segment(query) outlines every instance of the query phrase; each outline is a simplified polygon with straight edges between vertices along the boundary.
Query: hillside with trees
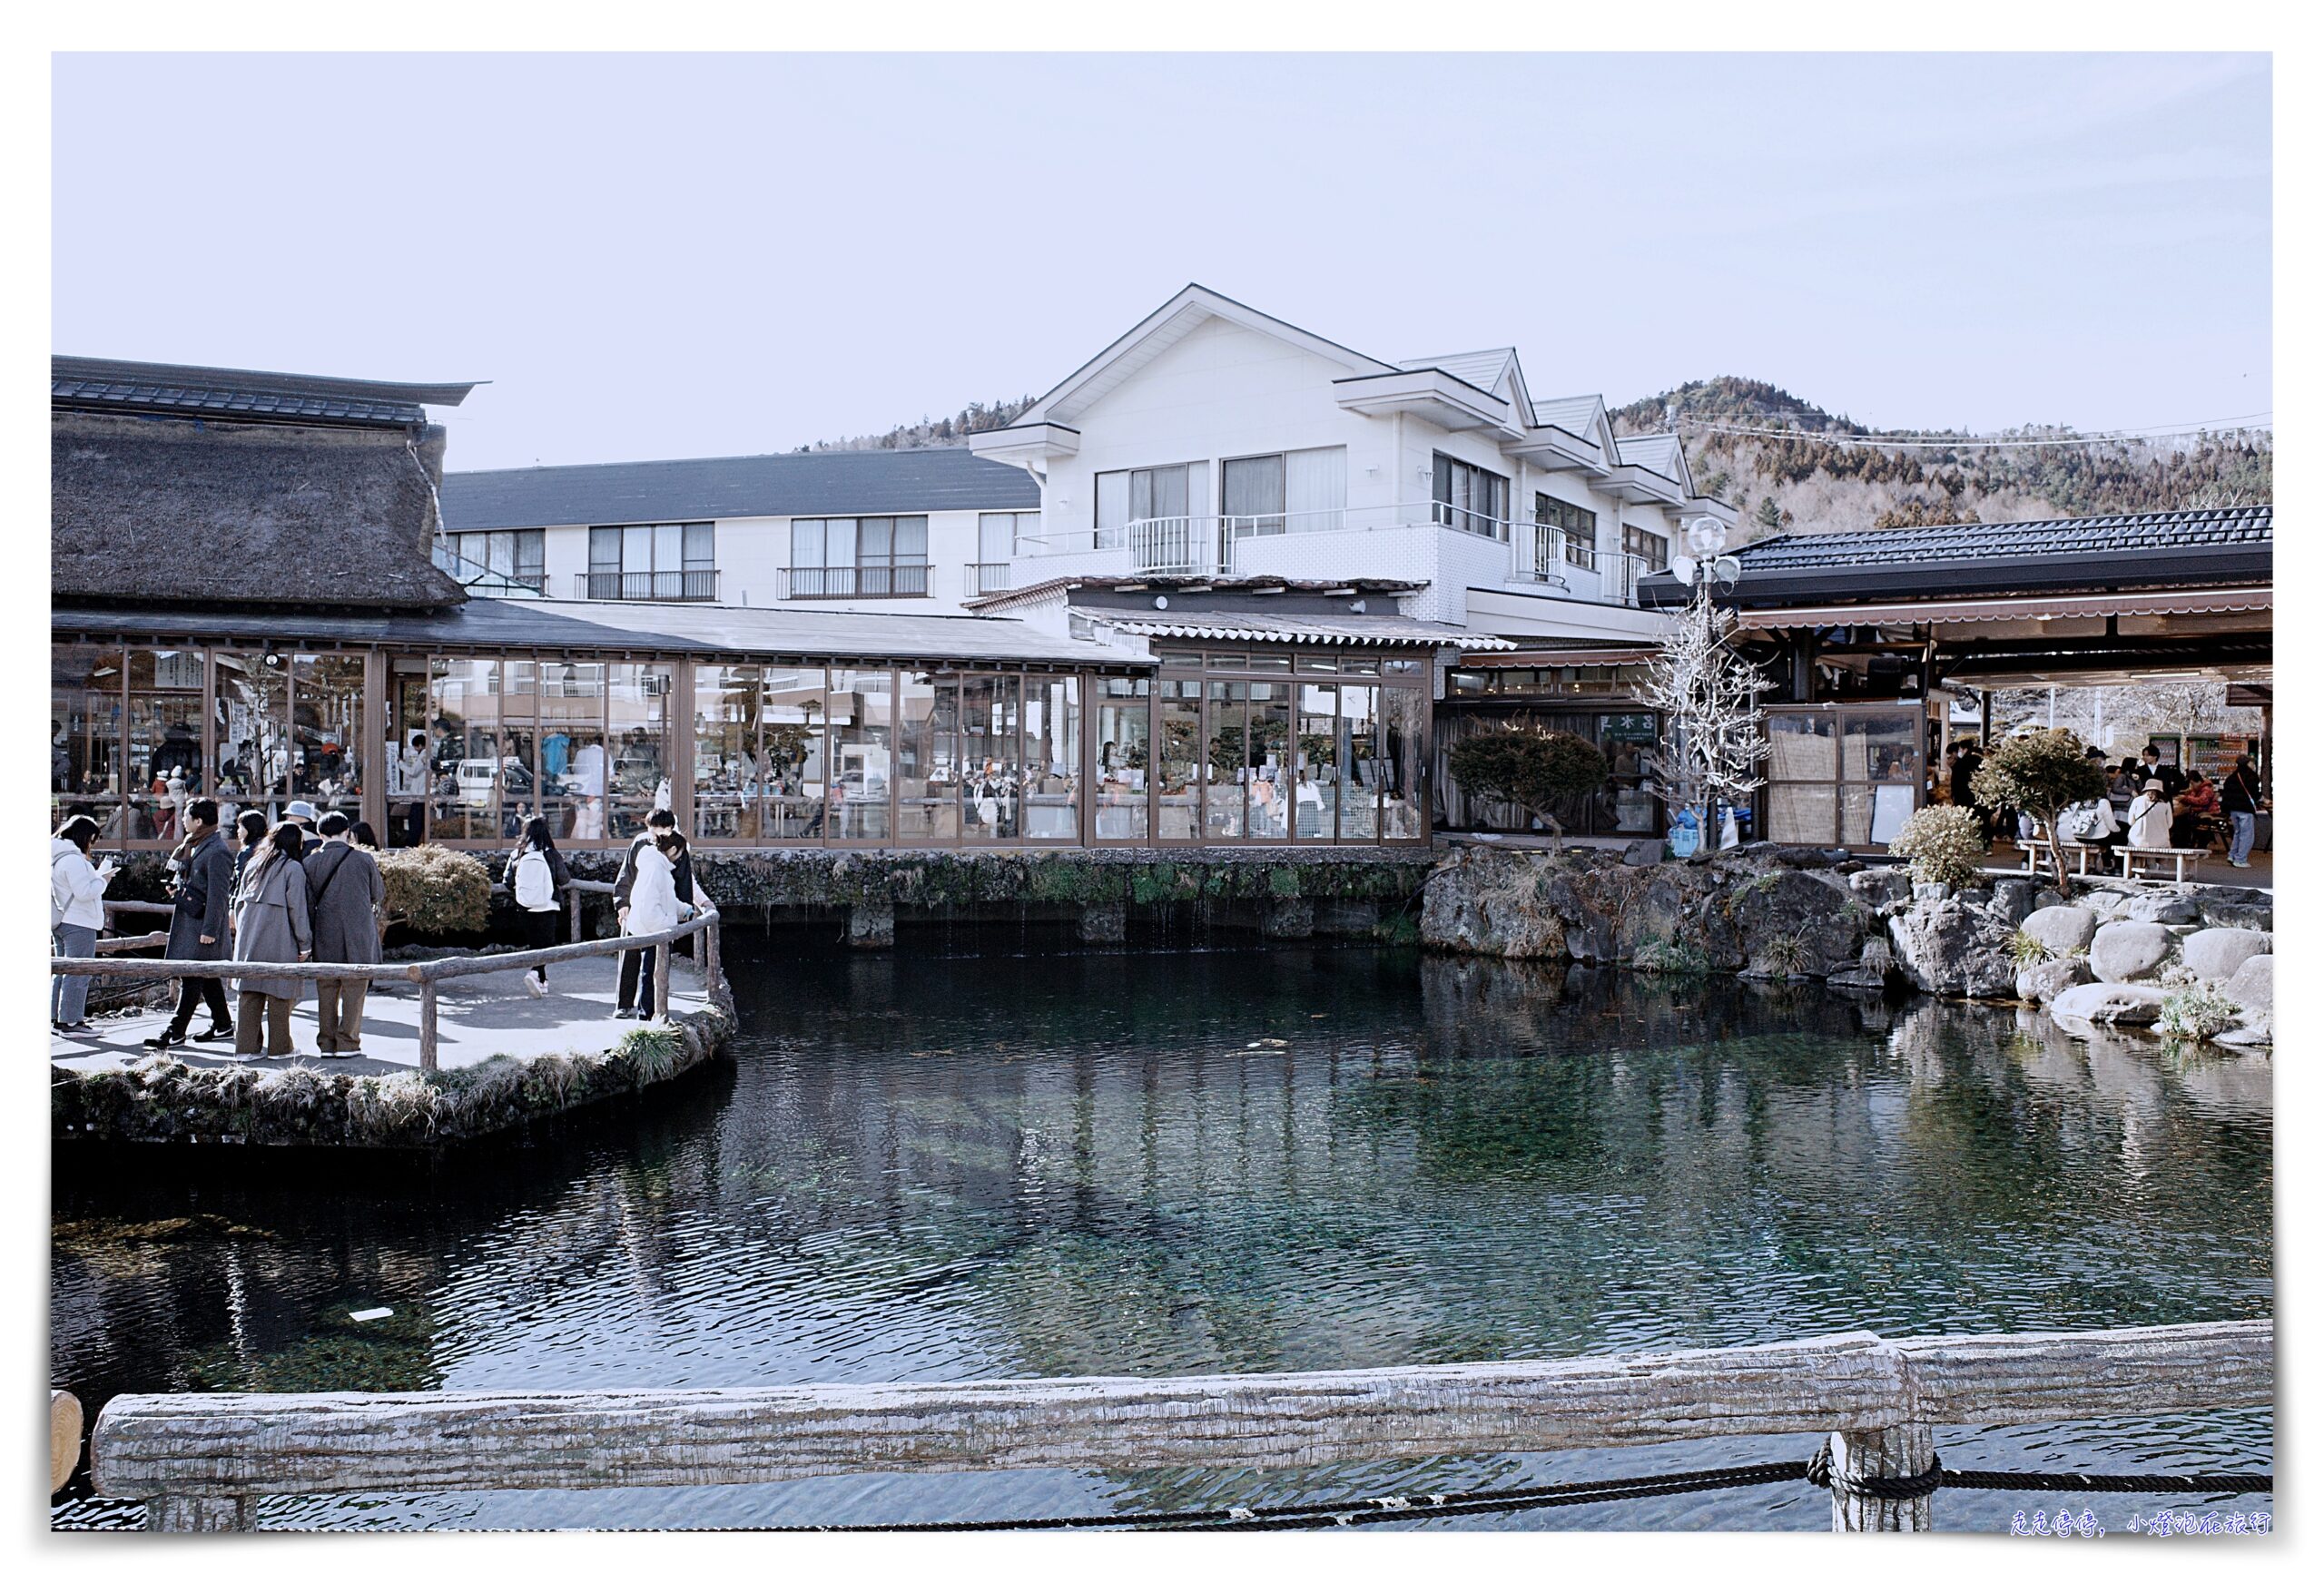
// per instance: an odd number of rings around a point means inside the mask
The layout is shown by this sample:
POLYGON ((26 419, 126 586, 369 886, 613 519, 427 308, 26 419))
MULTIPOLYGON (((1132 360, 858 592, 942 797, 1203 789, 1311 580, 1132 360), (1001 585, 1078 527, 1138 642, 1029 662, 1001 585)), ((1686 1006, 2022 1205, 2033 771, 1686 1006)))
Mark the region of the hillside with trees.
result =
POLYGON ((965 445, 971 434, 1007 427, 1032 405, 1035 398, 1028 395, 990 404, 972 402, 952 416, 932 418, 925 416, 916 423, 899 425, 883 433, 822 441, 797 447, 802 452, 927 448, 965 445))
POLYGON ((2263 429, 2070 444, 2083 438, 2066 427, 2032 426, 1998 436, 2013 445, 1945 444, 1951 433, 1876 429, 1827 411, 1767 382, 1723 375, 1634 402, 1611 413, 1618 434, 1679 429, 1699 488, 1738 507, 1745 541, 1778 531, 1834 531, 1941 522, 1991 521, 2265 503, 2272 497, 2272 437, 2263 429), (1734 428, 1783 431, 1776 434, 1728 434, 1734 428), (1910 448, 1879 441, 1915 441, 1910 448))

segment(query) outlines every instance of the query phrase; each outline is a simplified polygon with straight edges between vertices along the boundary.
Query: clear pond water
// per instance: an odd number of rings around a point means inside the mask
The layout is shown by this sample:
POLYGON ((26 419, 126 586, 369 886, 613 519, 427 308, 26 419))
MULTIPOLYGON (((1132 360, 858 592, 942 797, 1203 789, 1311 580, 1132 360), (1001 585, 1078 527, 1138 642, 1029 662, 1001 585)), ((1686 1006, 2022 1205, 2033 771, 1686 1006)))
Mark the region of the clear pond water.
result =
MULTIPOLYGON (((551 1140, 426 1171, 209 1168, 178 1155, 62 1155, 54 1200, 52 1379, 95 1409, 121 1391, 571 1388, 1315 1369, 1745 1343, 1864 1328, 1896 1334, 2178 1322, 2271 1313, 2271 1099, 2266 1057, 2189 1056, 2150 1041, 2081 1045, 2012 1011, 1924 1002, 1872 1007, 1829 992, 1444 960, 1364 947, 978 954, 908 934, 893 957, 845 959, 780 941, 732 943, 744 1027, 734 1064, 551 1140)), ((1804 1438, 1314 1470, 848 1477, 721 1489, 272 1499, 268 1525, 376 1527, 748 1526, 1128 1511, 1444 1491, 1806 1456, 1804 1438)), ((2269 1470, 2272 1415, 2224 1410, 2158 1421, 1939 1431, 1948 1464, 2082 1470, 2269 1470)), ((1827 1499, 1804 1483, 1438 1522, 1435 1527, 1822 1529, 1827 1499)), ((1940 1527, 1993 1529, 2037 1497, 1945 1491, 1940 1527)), ((62 1525, 107 1525, 134 1516, 88 1498, 85 1471, 55 1510, 62 1525)), ((2111 1529, 2163 1501, 2128 1496, 2078 1499, 2111 1529)))

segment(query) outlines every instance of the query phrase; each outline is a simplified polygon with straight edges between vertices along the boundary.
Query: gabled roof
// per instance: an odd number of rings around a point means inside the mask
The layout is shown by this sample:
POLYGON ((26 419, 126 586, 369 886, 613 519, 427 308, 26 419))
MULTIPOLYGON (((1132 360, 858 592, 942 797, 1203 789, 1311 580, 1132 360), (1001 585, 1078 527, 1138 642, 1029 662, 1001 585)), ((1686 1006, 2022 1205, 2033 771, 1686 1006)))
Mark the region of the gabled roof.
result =
POLYGON ((1040 506, 1039 485, 1019 468, 979 457, 962 447, 914 449, 819 452, 537 467, 448 474, 441 488, 447 531, 775 516, 889 515, 964 509, 1029 510, 1040 506))
POLYGON ((1784 535, 1758 541, 1736 552, 1751 572, 2007 559, 2030 556, 2084 556, 2099 562, 2122 555, 2169 549, 2197 550, 2272 546, 2272 505, 1994 523, 1975 522, 1827 534, 1784 535))
POLYGON ((1334 362, 1358 375, 1393 372, 1396 366, 1371 358, 1259 311, 1196 283, 1190 283, 1038 400, 1012 427, 1050 423, 1069 424, 1082 410, 1206 321, 1216 319, 1265 334, 1334 362))
POLYGON ((133 412, 311 424, 420 428, 427 423, 426 405, 458 406, 478 383, 429 384, 400 383, 253 370, 55 356, 52 357, 52 406, 55 408, 133 412))
POLYGON ((1490 394, 1507 395, 1502 385, 1516 360, 1515 348, 1504 347, 1488 349, 1402 360, 1397 366, 1407 370, 1434 368, 1490 394))
POLYGON ((1533 427, 1554 428, 1575 438, 1604 463, 1612 463, 1614 439, 1601 395, 1586 395, 1531 402, 1533 427))
POLYGON ((1686 486, 1691 494, 1692 486, 1690 474, 1679 437, 1671 432, 1617 437, 1615 443, 1619 458, 1624 464, 1640 466, 1665 478, 1686 486))

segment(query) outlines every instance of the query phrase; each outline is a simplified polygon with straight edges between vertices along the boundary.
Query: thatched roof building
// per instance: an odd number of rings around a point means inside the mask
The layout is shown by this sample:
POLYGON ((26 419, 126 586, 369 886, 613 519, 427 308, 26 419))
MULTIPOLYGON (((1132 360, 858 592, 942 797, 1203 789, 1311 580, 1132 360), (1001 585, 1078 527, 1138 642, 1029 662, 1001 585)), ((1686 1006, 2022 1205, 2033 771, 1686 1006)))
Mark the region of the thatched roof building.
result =
POLYGON ((427 610, 458 605, 467 595, 432 561, 445 433, 427 421, 424 403, 456 405, 472 387, 403 385, 58 357, 52 364, 52 595, 58 603, 115 602, 427 610))

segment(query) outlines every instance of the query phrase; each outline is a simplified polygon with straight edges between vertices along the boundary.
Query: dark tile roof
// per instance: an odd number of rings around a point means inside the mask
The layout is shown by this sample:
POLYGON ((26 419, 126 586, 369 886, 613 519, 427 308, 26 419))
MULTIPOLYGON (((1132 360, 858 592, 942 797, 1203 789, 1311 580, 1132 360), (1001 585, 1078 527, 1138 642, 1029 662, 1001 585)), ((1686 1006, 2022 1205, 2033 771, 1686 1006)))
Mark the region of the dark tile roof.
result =
POLYGON ((764 660, 877 661, 1082 666, 1132 672, 1151 669, 1152 662, 1096 643, 1069 639, 1010 619, 775 608, 602 604, 476 598, 455 609, 424 612, 301 612, 298 616, 252 610, 60 605, 52 612, 52 634, 109 637, 172 637, 222 641, 345 643, 456 649, 500 648, 556 653, 622 653, 764 660))
POLYGON ((454 531, 572 525, 680 521, 761 516, 881 515, 962 509, 1030 510, 1040 505, 1039 485, 1021 468, 976 457, 963 447, 916 449, 817 452, 555 467, 449 474, 442 489, 448 529, 454 531))
POLYGON ((427 429, 417 445, 400 429, 158 422, 128 414, 67 411, 52 414, 52 593, 56 598, 419 608, 456 605, 467 595, 430 558, 435 513, 431 474, 441 466, 442 429, 427 429))
MULTIPOLYGON (((1760 541, 1736 551, 1742 571, 1732 597, 1740 606, 1760 609, 1816 603, 1873 603, 2014 594, 2091 593, 2269 583, 2272 581, 2272 506, 2256 506, 2003 523, 1967 523, 1844 533, 1788 535, 1760 541)), ((1669 572, 1659 572, 1640 580, 1639 601, 1649 607, 1684 603, 1685 592, 1669 572)))
POLYGON ((2270 544, 2272 506, 2265 506, 1999 523, 1971 523, 1840 533, 1781 536, 1746 546, 1737 553, 1749 573, 1854 565, 1882 566, 1901 563, 1974 561, 2024 556, 2088 556, 2100 557, 2146 551, 2270 544))
POLYGON ((409 428, 427 424, 426 405, 458 406, 473 388, 473 383, 426 385, 59 356, 52 358, 52 405, 58 408, 294 422, 409 428))

